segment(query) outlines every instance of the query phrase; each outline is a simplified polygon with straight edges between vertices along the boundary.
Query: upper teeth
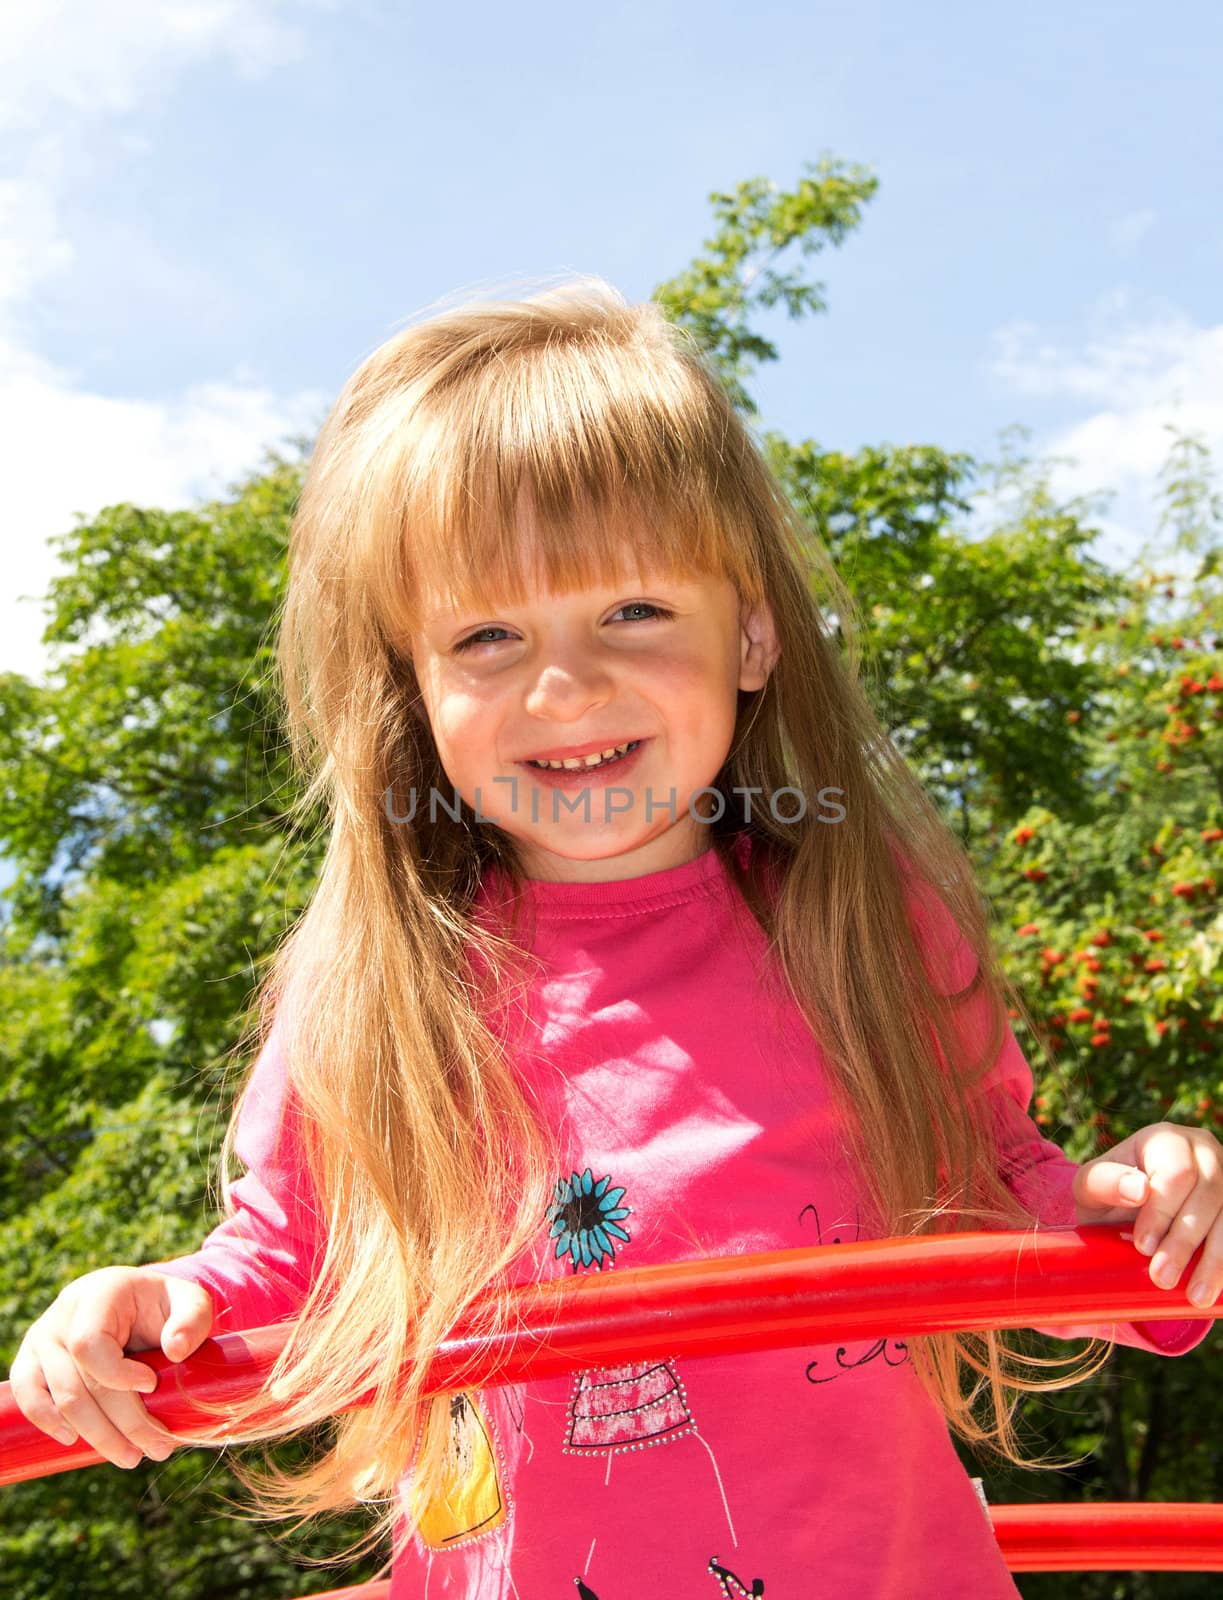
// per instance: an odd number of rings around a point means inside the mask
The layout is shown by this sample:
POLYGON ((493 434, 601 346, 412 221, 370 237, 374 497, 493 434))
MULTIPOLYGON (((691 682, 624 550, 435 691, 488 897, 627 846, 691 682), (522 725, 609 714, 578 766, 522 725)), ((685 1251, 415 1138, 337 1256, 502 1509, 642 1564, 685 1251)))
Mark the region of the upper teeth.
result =
POLYGON ((594 766, 611 757, 626 752, 633 740, 624 744, 612 747, 602 752, 593 753, 584 757, 576 757, 563 760, 531 760, 530 764, 551 769, 570 769, 594 766))

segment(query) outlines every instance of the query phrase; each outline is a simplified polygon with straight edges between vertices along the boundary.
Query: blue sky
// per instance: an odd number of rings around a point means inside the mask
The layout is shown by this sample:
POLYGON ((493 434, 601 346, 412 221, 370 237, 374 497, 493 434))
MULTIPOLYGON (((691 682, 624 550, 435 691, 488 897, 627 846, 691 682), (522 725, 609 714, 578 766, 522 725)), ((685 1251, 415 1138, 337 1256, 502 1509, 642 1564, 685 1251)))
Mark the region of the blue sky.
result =
POLYGON ((45 536, 117 499, 172 506, 218 490, 284 435, 314 429, 354 365, 401 324, 440 298, 517 276, 596 271, 637 300, 689 262, 714 224, 708 194, 759 175, 789 187, 821 153, 872 167, 881 185, 856 234, 806 267, 826 284, 829 313, 792 325, 779 313, 758 320, 783 353, 753 384, 766 425, 840 449, 919 441, 989 457, 1008 423, 1031 427, 1030 453, 1076 457, 1053 476, 1059 493, 1116 489, 1100 554, 1121 553, 1153 530, 1155 482, 1172 420, 1223 446, 1223 109, 1223 21, 1203 3, 985 6, 967 3, 656 4, 443 8, 332 0, 46 0, 0 17, 0 413, 5 435, 9 591, 0 602, 0 669, 43 670, 38 609, 11 596, 42 591, 52 567, 45 536))

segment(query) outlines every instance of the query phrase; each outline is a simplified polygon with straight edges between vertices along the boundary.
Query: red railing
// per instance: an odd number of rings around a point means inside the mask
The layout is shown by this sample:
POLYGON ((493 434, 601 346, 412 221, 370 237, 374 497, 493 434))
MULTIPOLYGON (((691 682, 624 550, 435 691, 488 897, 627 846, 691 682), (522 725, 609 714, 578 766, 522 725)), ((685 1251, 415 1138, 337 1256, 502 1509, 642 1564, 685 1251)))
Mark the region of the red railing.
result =
MULTIPOLYGON (((430 1393, 540 1378, 662 1352, 677 1358, 859 1339, 985 1328, 1056 1327, 1223 1316, 1223 1305, 1195 1309, 1184 1296, 1192 1264, 1172 1291, 1155 1287, 1124 1226, 1013 1232, 980 1232, 873 1241, 634 1268, 564 1278, 514 1289, 517 1332, 499 1341, 474 1338, 465 1322, 437 1350, 428 1376, 430 1393)), ((1223 1506, 1093 1504, 997 1506, 989 1508, 1004 1556, 1013 1571, 1110 1569, 1223 1570, 1223 1506)), ((185 1361, 173 1365, 157 1350, 140 1354, 163 1382, 144 1402, 171 1433, 202 1422, 196 1400, 236 1399, 257 1391, 281 1347, 285 1330, 272 1328, 218 1336, 185 1361)), ((0 1485, 71 1470, 103 1459, 82 1442, 63 1447, 26 1422, 0 1384, 0 1485)), ((376 1585, 335 1593, 373 1599, 385 1589, 376 1585)))

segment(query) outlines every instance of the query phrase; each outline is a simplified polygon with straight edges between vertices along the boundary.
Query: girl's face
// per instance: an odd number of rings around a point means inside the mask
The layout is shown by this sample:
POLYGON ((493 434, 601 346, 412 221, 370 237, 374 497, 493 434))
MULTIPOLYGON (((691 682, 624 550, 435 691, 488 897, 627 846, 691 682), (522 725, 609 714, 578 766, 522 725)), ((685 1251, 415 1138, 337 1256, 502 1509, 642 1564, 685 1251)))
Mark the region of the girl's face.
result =
POLYGON ((731 747, 739 690, 761 690, 779 653, 768 607, 745 609, 729 579, 693 573, 680 580, 627 570, 618 586, 560 594, 534 589, 525 605, 505 604, 490 612, 450 610, 427 599, 419 628, 411 637, 412 659, 442 767, 466 803, 512 838, 527 877, 565 881, 626 879, 681 864, 702 853, 711 844, 709 825, 699 819, 714 800, 697 792, 714 781, 731 747), (630 742, 638 748, 601 766, 541 772, 530 759, 584 756, 630 742))

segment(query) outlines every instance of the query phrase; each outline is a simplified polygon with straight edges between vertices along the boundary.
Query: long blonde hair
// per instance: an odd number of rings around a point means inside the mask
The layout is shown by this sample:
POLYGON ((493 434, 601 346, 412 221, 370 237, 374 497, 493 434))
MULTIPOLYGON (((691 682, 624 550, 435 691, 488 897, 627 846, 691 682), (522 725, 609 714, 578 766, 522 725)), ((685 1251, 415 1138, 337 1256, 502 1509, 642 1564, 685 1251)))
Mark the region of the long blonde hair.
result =
MULTIPOLYGON (((226 1408, 228 1439, 270 1438, 335 1416, 325 1453, 300 1471, 240 1469, 262 1515, 306 1517, 360 1503, 381 1509, 365 1548, 402 1514, 394 1488, 411 1461, 424 1496, 445 1482, 446 1429, 429 1427, 419 1388, 430 1352, 484 1289, 493 1328, 506 1272, 537 1235, 554 1176, 551 1139, 522 1096, 491 1001, 519 995, 530 965, 513 940, 476 920, 472 898, 489 863, 521 881, 510 839, 465 807, 404 810, 410 791, 451 793, 423 712, 408 645, 423 584, 446 575, 455 594, 480 605, 527 598, 516 518, 528 490, 542 574, 558 590, 613 582, 627 548, 645 566, 726 575, 748 605, 768 602, 781 654, 765 688, 741 697, 734 739, 717 783, 729 802, 712 841, 772 946, 776 979, 793 996, 822 1051, 868 1201, 888 1236, 983 1227, 1032 1228, 1035 1219, 1003 1182, 994 1128, 978 1089, 1023 1001, 999 969, 971 863, 878 721, 859 677, 858 615, 823 546, 801 520, 692 338, 651 303, 632 305, 603 280, 585 276, 522 298, 461 303, 406 327, 374 351, 348 380, 317 439, 290 535, 288 587, 278 641, 284 722, 304 783, 296 809, 305 817, 324 805, 331 825, 316 891, 258 988, 258 1041, 281 1029, 303 1149, 327 1243, 316 1279, 263 1394, 247 1408, 226 1408), (844 820, 774 821, 767 799, 781 789, 840 791, 844 820), (960 933, 967 967, 923 959, 911 916, 915 902, 960 933), (964 1060, 960 1005, 989 1004, 993 1030, 978 1060, 964 1060), (761 790, 747 867, 733 850, 743 788, 761 790)), ((1027 1466, 1011 1419, 1021 1391, 1066 1387, 1100 1365, 1041 1382, 1023 1371, 1077 1360, 1035 1361, 991 1332, 909 1339, 914 1368, 957 1435, 1027 1466)), ((224 1147, 228 1170, 239 1101, 224 1147)))

